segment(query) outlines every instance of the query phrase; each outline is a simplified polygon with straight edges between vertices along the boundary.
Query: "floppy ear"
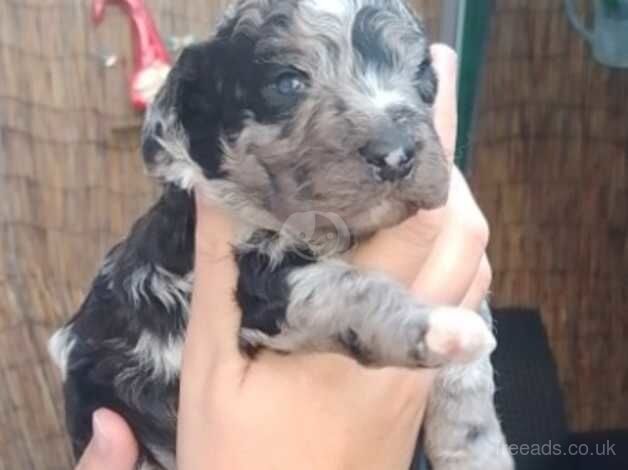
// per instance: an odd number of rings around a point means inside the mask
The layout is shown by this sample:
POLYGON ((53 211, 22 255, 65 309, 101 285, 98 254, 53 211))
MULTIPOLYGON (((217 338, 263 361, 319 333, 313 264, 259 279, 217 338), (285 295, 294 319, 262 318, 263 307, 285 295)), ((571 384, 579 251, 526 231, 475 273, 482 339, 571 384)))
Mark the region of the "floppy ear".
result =
POLYGON ((221 129, 223 72, 222 67, 225 49, 224 43, 219 40, 192 45, 186 48, 176 62, 165 83, 147 112, 142 137, 142 149, 145 162, 150 172, 164 183, 172 183, 184 189, 190 189, 200 177, 213 178, 218 176, 222 158, 219 141, 221 129))
POLYGON ((419 94, 424 102, 430 106, 434 104, 438 90, 438 79, 430 57, 420 65, 416 75, 417 87, 419 94))

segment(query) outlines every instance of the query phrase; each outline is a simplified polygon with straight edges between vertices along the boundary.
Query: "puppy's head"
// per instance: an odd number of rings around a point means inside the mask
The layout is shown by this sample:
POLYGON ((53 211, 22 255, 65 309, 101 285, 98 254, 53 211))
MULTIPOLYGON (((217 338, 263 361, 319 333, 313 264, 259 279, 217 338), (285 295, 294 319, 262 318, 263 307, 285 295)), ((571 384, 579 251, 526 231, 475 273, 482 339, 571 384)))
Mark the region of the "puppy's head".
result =
POLYGON ((354 236, 365 236, 384 226, 396 224, 420 208, 432 208, 446 202, 449 172, 433 123, 432 110, 437 84, 423 27, 402 0, 241 0, 231 9, 212 40, 189 47, 182 54, 148 114, 144 131, 144 158, 151 172, 163 181, 188 189, 204 187, 237 211, 264 215, 258 225, 280 225, 297 213, 316 212, 331 213, 342 219, 354 236))

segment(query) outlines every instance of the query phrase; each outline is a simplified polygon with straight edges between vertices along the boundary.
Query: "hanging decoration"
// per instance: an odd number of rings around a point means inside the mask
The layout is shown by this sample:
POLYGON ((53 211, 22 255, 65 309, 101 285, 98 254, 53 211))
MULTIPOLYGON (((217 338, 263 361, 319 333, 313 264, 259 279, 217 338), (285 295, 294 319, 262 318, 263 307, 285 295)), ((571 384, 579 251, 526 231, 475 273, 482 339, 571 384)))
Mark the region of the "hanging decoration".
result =
POLYGON ((107 4, 116 3, 127 13, 131 21, 134 62, 133 69, 129 84, 129 93, 133 106, 138 110, 143 111, 153 99, 165 80, 171 68, 171 59, 168 51, 160 36, 151 14, 143 0, 92 0, 92 19, 97 26, 102 22, 107 4))

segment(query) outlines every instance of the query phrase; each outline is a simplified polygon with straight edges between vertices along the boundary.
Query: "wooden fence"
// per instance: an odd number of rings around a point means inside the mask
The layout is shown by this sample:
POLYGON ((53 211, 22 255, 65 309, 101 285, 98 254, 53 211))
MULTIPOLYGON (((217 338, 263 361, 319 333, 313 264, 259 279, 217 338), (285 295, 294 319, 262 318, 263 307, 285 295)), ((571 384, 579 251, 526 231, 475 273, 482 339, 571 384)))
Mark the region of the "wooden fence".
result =
MULTIPOLYGON (((476 139, 473 144, 473 184, 493 226, 494 240, 490 250, 495 267, 495 299, 498 303, 541 305, 559 363, 571 420, 579 430, 625 424, 628 420, 628 357, 624 348, 628 338, 628 164, 628 73, 612 72, 593 63, 586 48, 568 27, 560 1, 496 0, 497 17, 492 30, 476 139)), ((50 331, 75 311, 106 249, 124 235, 130 224, 155 197, 155 189, 145 176, 138 151, 140 117, 129 108, 125 78, 131 65, 128 20, 115 9, 109 10, 104 24, 96 30, 89 21, 89 0, 0 0, 0 280, 0 470, 66 470, 72 466, 62 421, 62 403, 58 375, 47 358, 45 343, 50 331), (120 58, 116 67, 105 67, 103 57, 113 53, 120 58)), ((205 38, 224 0, 147 0, 164 37, 191 35, 205 38)), ((438 32, 440 0, 417 0, 434 32, 438 32)))
POLYGON ((595 63, 585 42, 569 25, 561 0, 497 0, 474 142, 471 180, 478 198, 492 225, 493 233, 490 253, 494 268, 494 302, 500 305, 531 305, 540 307, 557 358, 571 426, 578 430, 626 426, 628 422, 628 228, 628 71, 611 70, 595 63))

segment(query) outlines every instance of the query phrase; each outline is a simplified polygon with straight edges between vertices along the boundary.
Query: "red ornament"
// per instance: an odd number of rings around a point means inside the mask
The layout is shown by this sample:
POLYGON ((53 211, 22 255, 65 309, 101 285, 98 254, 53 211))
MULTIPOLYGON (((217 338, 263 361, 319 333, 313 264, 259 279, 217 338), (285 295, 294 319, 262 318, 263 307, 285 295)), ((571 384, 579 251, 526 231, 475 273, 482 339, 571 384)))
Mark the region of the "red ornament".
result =
POLYGON ((171 67, 171 61, 170 56, 160 36, 154 21, 143 0, 92 0, 92 18, 95 24, 100 24, 104 17, 105 9, 108 3, 117 3, 129 16, 131 21, 134 56, 134 65, 130 83, 130 96, 133 106, 139 110, 145 110, 150 103, 165 80, 171 67))

